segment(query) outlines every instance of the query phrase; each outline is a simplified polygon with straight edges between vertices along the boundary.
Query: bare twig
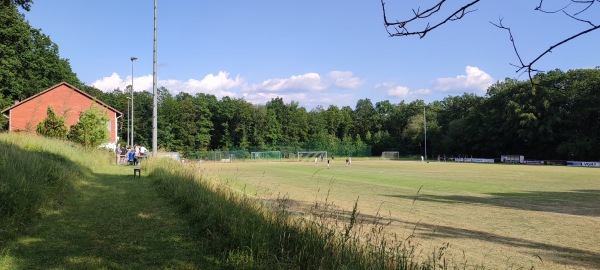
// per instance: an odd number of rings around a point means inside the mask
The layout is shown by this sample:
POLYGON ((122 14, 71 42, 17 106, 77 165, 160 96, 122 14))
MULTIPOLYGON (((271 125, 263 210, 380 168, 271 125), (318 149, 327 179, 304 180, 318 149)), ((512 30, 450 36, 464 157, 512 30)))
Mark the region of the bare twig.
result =
POLYGON ((432 24, 428 22, 424 29, 416 30, 409 30, 408 24, 415 21, 425 19, 439 12, 444 4, 448 0, 441 0, 436 4, 429 8, 423 11, 419 8, 416 10, 413 9, 413 17, 402 21, 388 22, 384 0, 381 0, 382 10, 383 10, 384 24, 389 35, 390 36, 404 36, 417 35, 421 38, 425 37, 427 33, 448 22, 462 19, 467 14, 477 10, 469 10, 473 5, 482 0, 474 0, 453 12, 452 14, 439 22, 432 24), (389 27, 393 27, 394 31, 390 32, 389 27))
MULTIPOLYGON (((600 25, 595 24, 593 21, 582 18, 584 12, 590 10, 594 4, 600 4, 600 0, 568 0, 568 2, 564 7, 554 10, 548 10, 544 8, 544 0, 540 0, 534 10, 544 13, 551 14, 555 14, 562 13, 572 19, 590 25, 587 29, 577 32, 566 38, 554 44, 527 63, 522 58, 516 45, 515 39, 510 27, 504 26, 500 18, 498 23, 491 23, 495 26, 507 31, 514 50, 520 64, 510 64, 517 68, 517 73, 527 73, 533 85, 533 76, 542 71, 532 68, 541 58, 550 53, 555 49, 572 40, 599 29, 600 25)), ((445 23, 462 19, 467 14, 477 10, 471 8, 476 4, 482 0, 470 0, 470 2, 452 12, 450 16, 444 18, 436 22, 427 21, 429 19, 438 12, 442 12, 448 0, 440 0, 429 8, 422 10, 419 8, 412 10, 413 15, 408 19, 391 22, 388 19, 384 0, 380 0, 383 12, 384 25, 390 37, 416 35, 422 38, 432 31, 445 23), (426 21, 427 24, 421 29, 414 30, 411 26, 418 21, 426 21)))
POLYGON ((534 10, 546 13, 556 13, 561 12, 572 19, 588 24, 590 27, 584 30, 574 34, 552 45, 536 57, 530 63, 525 64, 520 55, 517 48, 510 27, 505 27, 502 23, 502 19, 499 19, 499 23, 497 24, 490 22, 492 24, 497 27, 508 31, 511 43, 521 65, 510 64, 518 68, 516 72, 527 72, 531 83, 533 84, 533 74, 541 71, 533 68, 533 65, 543 57, 551 52, 556 48, 574 39, 591 32, 599 29, 600 25, 596 25, 592 22, 578 17, 576 16, 587 10, 596 2, 600 2, 600 0, 572 0, 567 6, 555 11, 548 11, 543 9, 543 0, 540 0, 539 4, 534 10), (585 4, 586 6, 577 12, 573 14, 568 13, 566 10, 572 4, 585 4))
POLYGON ((491 22, 490 23, 499 28, 502 29, 506 30, 509 34, 509 38, 511 42, 516 55, 520 63, 520 65, 510 64, 518 68, 517 72, 527 72, 529 77, 530 81, 533 79, 532 76, 532 72, 538 72, 538 71, 531 68, 532 64, 525 64, 522 59, 517 48, 511 29, 509 27, 505 27, 502 22, 503 18, 500 18, 498 24, 491 22))
POLYGON ((563 11, 569 7, 572 3, 570 3, 565 6, 564 7, 554 11, 549 11, 545 10, 542 8, 543 2, 543 0, 540 0, 539 4, 538 5, 535 9, 537 11, 544 12, 542 13, 547 13, 551 14, 556 13, 563 11))

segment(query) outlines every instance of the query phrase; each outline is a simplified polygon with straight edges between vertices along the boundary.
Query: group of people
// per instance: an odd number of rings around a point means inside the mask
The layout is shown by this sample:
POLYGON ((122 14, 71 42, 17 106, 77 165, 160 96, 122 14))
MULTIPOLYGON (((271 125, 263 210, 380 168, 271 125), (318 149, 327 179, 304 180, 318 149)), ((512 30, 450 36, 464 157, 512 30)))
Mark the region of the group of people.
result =
POLYGON ((145 158, 148 152, 147 148, 143 146, 137 145, 132 146, 134 147, 126 146, 122 146, 119 143, 115 149, 115 153, 117 157, 117 164, 121 164, 130 163, 136 165, 139 163, 140 159, 145 158))
MULTIPOLYGON (((330 167, 330 163, 333 163, 334 157, 332 154, 331 159, 329 159, 327 160, 327 164, 328 170, 330 167)), ((347 158, 346 159, 346 166, 348 167, 350 166, 352 161, 351 158, 351 157, 347 158)), ((317 165, 318 161, 318 157, 315 157, 314 160, 314 164, 317 165)), ((319 157, 321 157, 321 162, 323 162, 324 158, 324 154, 323 154, 319 157)))

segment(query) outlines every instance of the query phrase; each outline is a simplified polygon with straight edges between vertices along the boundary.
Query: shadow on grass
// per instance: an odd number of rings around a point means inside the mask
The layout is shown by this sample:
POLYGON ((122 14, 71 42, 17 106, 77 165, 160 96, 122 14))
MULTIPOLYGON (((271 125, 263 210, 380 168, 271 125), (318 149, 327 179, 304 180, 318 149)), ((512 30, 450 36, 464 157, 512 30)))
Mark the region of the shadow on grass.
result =
MULTIPOLYGON (((10 254, 20 269, 199 269, 212 269, 217 268, 210 259, 202 256, 202 249, 193 238, 187 225, 164 200, 160 199, 146 178, 133 178, 131 174, 117 175, 95 174, 88 180, 83 180, 77 188, 76 197, 73 202, 61 210, 49 214, 11 245, 10 254)), ((116 170, 130 173, 128 168, 115 167, 116 170)))
MULTIPOLYGON (((517 193, 491 193, 484 197, 457 195, 433 195, 421 194, 417 195, 416 200, 432 202, 449 203, 484 204, 503 207, 523 210, 549 212, 556 213, 585 216, 596 217, 600 217, 600 207, 597 202, 600 202, 600 190, 572 190, 574 191, 558 192, 536 191, 517 193)), ((385 195, 383 196, 414 200, 415 196, 399 195, 385 195)))
MULTIPOLYGON (((563 192, 550 192, 538 191, 518 193, 492 193, 485 197, 457 195, 436 195, 420 194, 415 196, 395 195, 385 195, 383 196, 414 200, 451 204, 484 204, 522 210, 536 211, 593 217, 600 217, 600 208, 597 204, 600 200, 600 190, 575 190, 563 192)), ((600 266, 600 253, 584 250, 553 245, 516 238, 502 236, 491 233, 431 224, 414 224, 402 222, 416 228, 420 236, 434 238, 467 238, 487 241, 513 247, 530 248, 536 255, 567 265, 577 265, 594 268, 600 266)))
MULTIPOLYGON (((544 261, 552 261, 563 265, 584 267, 593 269, 600 265, 600 253, 573 248, 554 245, 511 237, 504 236, 483 231, 465 229, 448 226, 424 223, 416 223, 403 221, 399 218, 387 218, 375 215, 360 213, 357 219, 362 224, 372 224, 382 226, 387 226, 390 221, 396 224, 400 224, 409 228, 414 228, 416 238, 442 239, 470 239, 488 242, 514 248, 524 248, 529 250, 532 257, 539 256, 544 261)), ((315 209, 315 204, 304 201, 286 199, 284 203, 293 214, 304 216, 309 213, 318 215, 322 214, 321 209, 315 209)), ((344 210, 332 205, 325 208, 330 212, 326 215, 334 219, 345 221, 349 220, 351 214, 351 210, 344 210)), ((280 203, 272 200, 268 200, 270 204, 280 203)), ((593 193, 597 191, 589 191, 588 193, 593 193)), ((408 199, 414 199, 414 196, 408 199)))
POLYGON ((511 247, 526 248, 531 250, 531 256, 539 256, 544 261, 553 261, 560 264, 571 266, 578 266, 593 269, 600 265, 600 253, 573 248, 559 246, 543 243, 525 240, 520 238, 508 237, 482 231, 471 230, 447 226, 422 223, 400 222, 406 224, 415 228, 415 232, 419 237, 430 238, 463 239, 465 238, 491 242, 511 247))

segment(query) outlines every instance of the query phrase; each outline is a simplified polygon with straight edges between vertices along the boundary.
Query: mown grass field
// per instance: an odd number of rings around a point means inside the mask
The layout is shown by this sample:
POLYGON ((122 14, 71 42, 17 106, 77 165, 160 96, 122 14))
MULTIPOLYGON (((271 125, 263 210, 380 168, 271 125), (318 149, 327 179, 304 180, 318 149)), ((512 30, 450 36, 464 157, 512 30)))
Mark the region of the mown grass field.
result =
POLYGON ((201 163, 197 164, 205 175, 213 176, 238 190, 265 200, 286 200, 289 210, 306 214, 317 205, 332 203, 343 212, 350 212, 357 199, 361 217, 366 221, 376 216, 382 216, 381 224, 385 224, 385 231, 402 239, 415 249, 415 255, 425 257, 441 252, 448 261, 457 266, 482 266, 487 269, 515 269, 536 267, 534 269, 600 269, 600 169, 545 166, 419 162, 354 159, 351 167, 346 167, 343 160, 336 160, 328 170, 326 163, 296 162, 269 162, 201 163))
MULTIPOLYGON (((142 161, 143 177, 132 178, 132 167, 115 165, 115 155, 103 149, 86 149, 74 144, 32 135, 0 133, 0 269, 385 269, 430 270, 437 261, 418 263, 399 246, 386 250, 387 245, 363 246, 363 239, 350 225, 340 232, 333 229, 338 223, 330 223, 327 217, 315 221, 296 217, 219 183, 198 172, 196 167, 185 168, 183 164, 170 159, 153 158, 142 161)), ((375 231, 367 243, 380 243, 382 234, 375 231)))

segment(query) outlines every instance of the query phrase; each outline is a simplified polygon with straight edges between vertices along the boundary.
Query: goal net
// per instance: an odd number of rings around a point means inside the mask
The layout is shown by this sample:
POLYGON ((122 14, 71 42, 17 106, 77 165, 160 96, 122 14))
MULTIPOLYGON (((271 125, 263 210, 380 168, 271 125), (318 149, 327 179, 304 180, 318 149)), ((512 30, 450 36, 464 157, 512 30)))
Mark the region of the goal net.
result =
POLYGON ((282 155, 281 151, 266 151, 262 152, 251 152, 251 159, 254 160, 281 160, 282 156, 282 155))
POLYGON ((297 157, 298 157, 298 161, 310 161, 314 163, 315 159, 319 162, 323 162, 327 160, 327 151, 307 151, 305 152, 298 152, 297 157))
POLYGON ((385 151, 383 152, 382 153, 382 158, 385 159, 399 159, 399 152, 397 151, 385 151))

